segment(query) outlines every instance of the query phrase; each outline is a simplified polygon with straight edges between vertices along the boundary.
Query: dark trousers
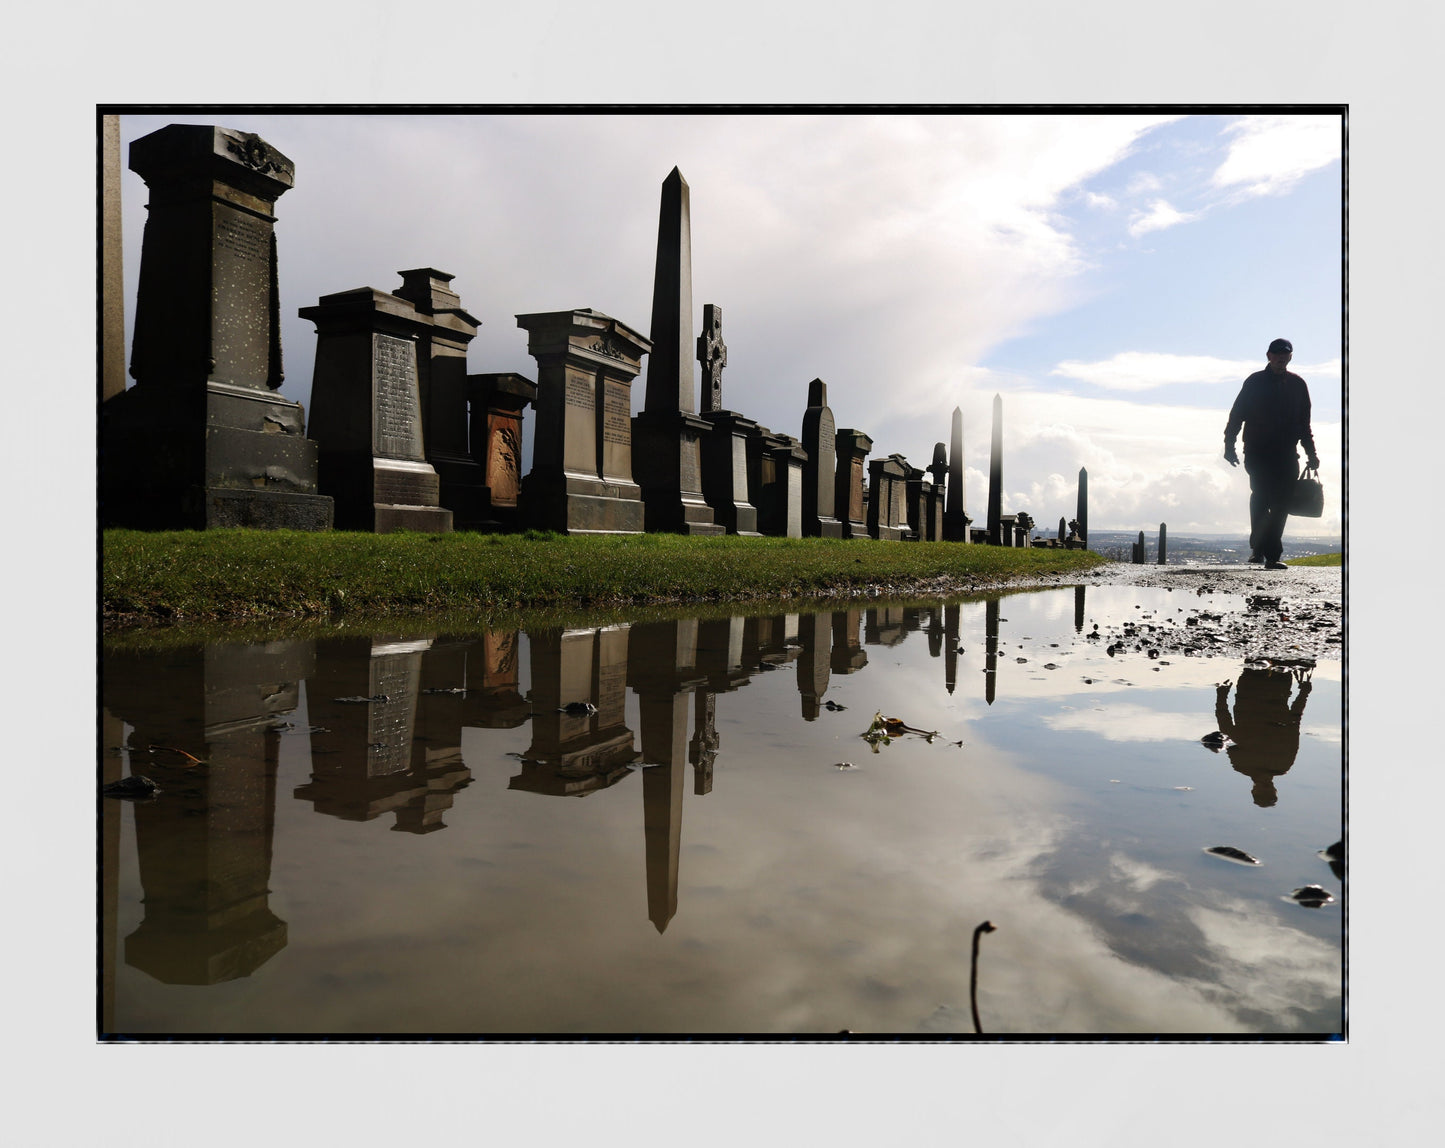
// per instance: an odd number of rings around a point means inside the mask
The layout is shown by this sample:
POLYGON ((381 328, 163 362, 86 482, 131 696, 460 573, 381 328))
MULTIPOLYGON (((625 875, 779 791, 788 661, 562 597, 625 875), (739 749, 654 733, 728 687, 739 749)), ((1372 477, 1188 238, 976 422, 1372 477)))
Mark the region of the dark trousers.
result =
POLYGON ((1282 553, 1282 539, 1293 489, 1298 476, 1298 457, 1292 454, 1282 457, 1277 456, 1254 459, 1246 457, 1244 464, 1250 479, 1251 549, 1268 561, 1278 561, 1282 553))

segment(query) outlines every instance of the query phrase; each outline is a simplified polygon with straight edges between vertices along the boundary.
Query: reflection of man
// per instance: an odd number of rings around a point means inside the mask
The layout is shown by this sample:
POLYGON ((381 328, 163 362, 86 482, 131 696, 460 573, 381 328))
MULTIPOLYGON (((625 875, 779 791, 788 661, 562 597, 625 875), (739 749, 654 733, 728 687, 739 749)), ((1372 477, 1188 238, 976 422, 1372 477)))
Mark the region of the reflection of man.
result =
POLYGON ((1298 753, 1302 715, 1311 686, 1309 677, 1312 667, 1289 670, 1246 667, 1239 676, 1233 718, 1229 714, 1228 701, 1231 682, 1225 681, 1217 687, 1216 718, 1219 729, 1234 742, 1226 748, 1233 768, 1251 778, 1254 783, 1252 793, 1255 804, 1262 807, 1273 806, 1277 800, 1274 779, 1290 770, 1298 753), (1293 705, 1289 701, 1292 681, 1300 683, 1293 705))
POLYGON ((1234 442, 1243 426, 1244 464, 1250 479, 1251 562, 1264 562, 1267 569, 1286 569, 1281 561, 1282 541, 1291 496, 1298 474, 1297 444, 1304 446, 1309 467, 1317 470, 1319 465, 1310 425, 1311 402, 1306 381, 1286 369, 1292 357, 1292 344, 1286 339, 1274 339, 1267 351, 1268 367, 1247 377, 1231 409, 1225 432, 1224 458, 1233 466, 1238 465, 1234 442))

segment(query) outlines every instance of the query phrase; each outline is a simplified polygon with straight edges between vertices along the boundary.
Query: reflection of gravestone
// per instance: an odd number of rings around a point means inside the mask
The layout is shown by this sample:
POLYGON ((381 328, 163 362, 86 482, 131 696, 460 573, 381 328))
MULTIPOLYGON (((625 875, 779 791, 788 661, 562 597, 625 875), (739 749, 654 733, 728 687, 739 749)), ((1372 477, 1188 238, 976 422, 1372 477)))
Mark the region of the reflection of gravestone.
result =
POLYGON ((808 457, 803 472, 802 524, 804 537, 842 538, 842 524, 835 516, 836 452, 836 429, 833 413, 828 406, 826 384, 820 379, 816 378, 809 383, 808 404, 803 417, 801 444, 808 457))
POLYGON ((627 776, 638 756, 632 730, 626 726, 626 688, 630 633, 626 625, 593 629, 539 631, 530 635, 532 742, 524 755, 521 771, 509 781, 509 788, 551 796, 581 796, 610 786, 627 776), (591 714, 573 703, 591 703, 597 710, 591 714), (565 712, 569 704, 580 712, 565 712))
POLYGON ((418 378, 418 338, 432 328, 429 319, 419 314, 411 302, 367 286, 323 296, 316 305, 297 312, 317 325, 317 343, 309 434, 321 451, 321 489, 335 500, 336 528, 384 533, 397 530, 444 532, 452 529, 453 513, 439 505, 439 478, 425 457, 418 378))
POLYGON ((454 529, 475 529, 487 522, 483 494, 485 475, 469 449, 467 406, 468 399, 467 348, 481 324, 461 307, 459 295, 448 286, 454 276, 430 267, 399 271, 404 284, 394 293, 414 305, 419 317, 428 321, 417 329, 417 358, 422 437, 426 459, 439 476, 439 505, 452 511, 454 529))
POLYGON ((539 362, 532 467, 522 484, 521 507, 524 525, 564 533, 640 533, 645 526, 640 487, 634 482, 630 388, 651 342, 623 324, 599 312, 586 309, 518 315, 516 324, 529 332, 528 352, 539 362))
POLYGON ((749 440, 756 438, 761 430, 755 422, 721 406, 721 371, 726 362, 726 347, 721 334, 721 308, 712 303, 704 306, 704 333, 697 338, 697 357, 702 369, 702 416, 712 427, 701 442, 702 490, 705 501, 713 508, 715 520, 724 526, 728 533, 755 536, 759 533, 757 508, 749 500, 749 440))
POLYGON ((823 697, 828 687, 831 655, 831 630, 832 616, 828 613, 803 614, 799 619, 799 635, 802 644, 797 663, 797 686, 800 694, 801 714, 805 721, 815 721, 819 716, 823 697))
POLYGON ((244 526, 323 530, 331 527, 331 500, 317 493, 317 448, 305 435, 302 407, 278 394, 282 378, 274 204, 293 184, 293 163, 256 135, 218 127, 173 124, 132 143, 129 166, 148 183, 150 200, 142 250, 131 365, 136 386, 105 401, 101 413, 101 524, 151 529, 244 526))
POLYGON ((871 645, 894 646, 902 642, 907 635, 904 607, 869 607, 865 613, 864 626, 864 641, 871 645))
POLYGON ((864 461, 872 446, 872 439, 863 432, 850 428, 837 430, 835 437, 836 464, 834 513, 840 524, 842 538, 862 538, 868 535, 864 494, 864 461))
POLYGON ((830 658, 830 669, 833 674, 849 675, 867 666, 868 657, 859 639, 859 630, 862 612, 855 609, 835 611, 832 615, 832 646, 830 658))
POLYGON ((709 535, 725 532, 703 496, 701 442, 711 434, 711 423, 698 417, 694 393, 689 188, 676 167, 662 185, 650 332, 651 345, 643 410, 633 419, 632 434, 637 446, 635 475, 646 507, 646 530, 709 535))
POLYGON ((521 490, 522 424, 525 407, 536 400, 537 385, 516 373, 471 374, 467 377, 470 412, 470 441, 474 459, 481 469, 483 482, 480 493, 480 529, 516 530, 520 525, 519 504, 521 490))
POLYGON ((129 653, 107 653, 101 662, 105 707, 131 726, 132 770, 156 780, 162 792, 158 800, 136 804, 133 811, 136 848, 144 899, 144 919, 125 941, 125 962, 168 984, 208 985, 248 976, 287 945, 287 926, 269 908, 276 779, 279 757, 279 723, 298 706, 300 684, 311 672, 315 650, 311 642, 281 641, 266 643, 220 643, 179 650, 160 660, 129 653), (175 750, 183 751, 206 763, 197 767, 175 750), (149 745, 168 747, 146 756, 149 745))

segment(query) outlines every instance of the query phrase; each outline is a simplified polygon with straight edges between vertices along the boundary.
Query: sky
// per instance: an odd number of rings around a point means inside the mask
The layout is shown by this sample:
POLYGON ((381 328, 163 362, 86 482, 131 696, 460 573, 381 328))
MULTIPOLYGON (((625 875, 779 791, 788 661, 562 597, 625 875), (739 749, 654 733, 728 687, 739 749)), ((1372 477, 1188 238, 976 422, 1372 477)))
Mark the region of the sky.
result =
MULTIPOLYGON (((690 186, 694 335, 706 302, 721 306, 727 354, 722 404, 776 431, 799 436, 810 379, 823 378, 837 424, 870 434, 874 459, 898 452, 923 468, 962 409, 968 513, 985 518, 992 397, 1003 399, 1003 512, 1027 512, 1049 530, 1074 513, 1079 468, 1088 468, 1090 530, 1248 533, 1248 477, 1222 460, 1222 428, 1243 378, 1264 366, 1268 342, 1283 335, 1296 346, 1292 368, 1309 383, 1327 504, 1323 519, 1291 521, 1290 534, 1340 534, 1343 502, 1343 127, 1340 115, 1074 113, 624 114, 259 114, 237 111, 121 116, 123 169, 130 142, 170 123, 213 123, 258 134, 295 163, 296 185, 276 202, 285 396, 309 405, 316 329, 296 313, 323 295, 364 285, 395 292, 403 268, 438 267, 482 326, 468 353, 469 371, 537 373, 515 315, 590 306, 648 334, 661 183, 676 165, 690 186)), ((122 191, 128 354, 147 196, 142 179, 125 169, 122 191)), ((633 389, 633 413, 641 410, 647 361, 633 389)), ((526 420, 523 469, 530 467, 533 419, 526 420)))

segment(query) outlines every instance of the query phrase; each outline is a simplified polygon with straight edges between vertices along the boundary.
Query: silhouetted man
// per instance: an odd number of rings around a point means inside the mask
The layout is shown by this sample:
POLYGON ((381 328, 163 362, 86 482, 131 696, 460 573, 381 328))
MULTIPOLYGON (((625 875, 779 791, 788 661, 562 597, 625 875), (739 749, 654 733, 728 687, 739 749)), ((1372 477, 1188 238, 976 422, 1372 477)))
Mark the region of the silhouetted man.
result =
POLYGON ((1311 401, 1305 380, 1286 369, 1292 357, 1292 343, 1279 337, 1271 342, 1267 351, 1268 367, 1247 377, 1231 410, 1225 432, 1224 458, 1233 466, 1238 464, 1234 441, 1243 426, 1244 464, 1250 479, 1251 562, 1264 562, 1266 569, 1286 569, 1281 561, 1283 533, 1298 472, 1297 444, 1304 446, 1309 467, 1316 470, 1319 465, 1310 424, 1311 401))
POLYGON ((1237 683, 1233 717, 1229 713, 1228 698, 1232 682, 1226 681, 1217 687, 1216 718, 1219 728, 1231 741, 1226 751, 1234 769, 1253 781, 1252 795, 1255 805, 1271 807, 1277 802, 1275 779, 1291 769, 1298 754, 1302 716, 1311 687, 1310 670, 1302 667, 1291 671, 1275 668, 1245 667, 1237 683), (1299 688, 1292 704, 1290 698, 1292 683, 1298 683, 1299 688))

